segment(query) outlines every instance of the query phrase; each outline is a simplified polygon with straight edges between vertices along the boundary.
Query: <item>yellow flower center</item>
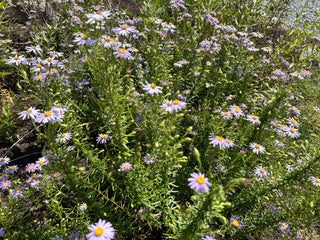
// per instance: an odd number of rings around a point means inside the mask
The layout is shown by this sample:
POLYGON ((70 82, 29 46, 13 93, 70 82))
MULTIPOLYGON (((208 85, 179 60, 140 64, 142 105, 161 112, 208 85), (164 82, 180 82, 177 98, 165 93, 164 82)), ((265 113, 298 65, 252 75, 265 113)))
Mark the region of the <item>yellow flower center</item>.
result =
POLYGON ((305 74, 309 75, 311 73, 308 71, 306 71, 305 74))
POLYGON ((20 193, 21 190, 20 189, 16 189, 16 193, 20 193))
POLYGON ((83 39, 81 40, 87 40, 88 38, 88 36, 87 35, 83 35, 81 38, 83 39))
POLYGON ((33 111, 29 109, 28 110, 27 108, 26 113, 31 113, 33 111))
POLYGON ((124 166, 125 169, 128 169, 129 167, 128 163, 127 165, 126 163, 124 166))
POLYGON ((296 122, 296 120, 291 120, 291 121, 294 125, 296 122))
POLYGON ((239 113, 241 111, 238 109, 236 109, 235 112, 239 113))
POLYGON ((9 184, 5 183, 4 182, 3 187, 7 187, 8 185, 9 184))
POLYGON ((33 166, 29 166, 29 170, 32 170, 33 168, 33 166))
POLYGON ((51 113, 50 111, 46 111, 44 115, 46 116, 44 117, 48 117, 52 114, 51 113))
POLYGON ((126 30, 127 30, 127 25, 126 27, 125 25, 121 27, 121 29, 126 30))
POLYGON ((257 120, 258 117, 257 116, 253 116, 253 119, 256 120, 257 120))
POLYGON ((64 133, 62 133, 61 136, 63 138, 67 135, 64 133))
POLYGON ((47 60, 50 62, 53 60, 50 58, 47 60))
POLYGON ((224 115, 229 116, 229 112, 225 112, 224 115))
POLYGON ((37 64, 39 65, 36 65, 36 68, 41 68, 41 65, 37 64))
POLYGON ((155 89, 156 87, 156 85, 152 83, 151 86, 152 89, 155 89))
POLYGON ((227 143, 231 143, 231 140, 227 139, 226 141, 227 143))
POLYGON ((177 100, 175 100, 172 102, 176 105, 179 104, 179 100, 175 99, 177 100))
POLYGON ((43 76, 39 75, 37 77, 38 80, 42 79, 42 77, 43 76))
POLYGON ((45 162, 41 161, 40 160, 39 165, 43 165, 44 163, 45 162))
POLYGON ((87 209, 87 205, 83 205, 83 209, 87 209))
POLYGON ((72 239, 76 239, 76 235, 72 235, 71 237, 72 239))
POLYGON ((95 229, 94 234, 97 236, 101 236, 103 233, 103 228, 99 227, 95 229))
POLYGON ((112 42, 113 40, 113 38, 110 38, 109 37, 105 38, 105 41, 108 42, 112 42))
POLYGON ((10 166, 9 169, 12 170, 15 168, 12 166, 10 166))
POLYGON ((291 127, 290 132, 295 133, 296 131, 296 130, 292 128, 291 127))
POLYGON ((6 160, 3 158, 2 157, 1 162, 4 162, 6 160))
POLYGON ((104 134, 100 136, 101 139, 105 139, 105 135, 104 134))
POLYGON ((261 146, 257 144, 255 147, 255 148, 259 149, 260 147, 261 146))
POLYGON ((39 187, 40 185, 40 183, 38 181, 35 185, 39 187))
POLYGON ((261 173, 264 173, 265 171, 262 167, 260 170, 261 173))
POLYGON ((19 60, 19 57, 16 57, 13 59, 18 60, 19 60))
POLYGON ((285 230, 287 228, 283 225, 282 224, 281 229, 285 230))
POLYGON ((316 179, 316 182, 319 183, 320 183, 320 179, 316 179))
POLYGON ((204 177, 200 176, 198 176, 196 180, 199 184, 203 184, 205 181, 204 177))
POLYGON ((239 226, 239 224, 238 220, 234 219, 232 223, 234 224, 232 225, 239 226))
POLYGON ((120 49, 119 52, 123 54, 127 51, 124 49, 120 49))
POLYGON ((143 215, 145 212, 144 210, 141 210, 140 213, 141 214, 143 215))

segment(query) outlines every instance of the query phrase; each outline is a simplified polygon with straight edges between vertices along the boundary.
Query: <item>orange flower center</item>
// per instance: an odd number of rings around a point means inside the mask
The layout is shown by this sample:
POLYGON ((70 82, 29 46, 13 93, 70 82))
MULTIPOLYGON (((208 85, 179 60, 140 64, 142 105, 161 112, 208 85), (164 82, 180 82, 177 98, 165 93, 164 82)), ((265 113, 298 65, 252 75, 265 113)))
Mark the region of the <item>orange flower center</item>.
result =
POLYGON ((151 86, 152 89, 155 89, 156 87, 156 85, 152 83, 151 86))
POLYGON ((82 40, 87 40, 88 38, 88 36, 87 35, 83 35, 82 38, 82 40))
POLYGON ((26 113, 31 113, 33 111, 29 109, 28 110, 27 108, 26 113))
POLYGON ((50 111, 46 111, 44 115, 46 116, 44 117, 48 117, 52 114, 51 113, 50 111))

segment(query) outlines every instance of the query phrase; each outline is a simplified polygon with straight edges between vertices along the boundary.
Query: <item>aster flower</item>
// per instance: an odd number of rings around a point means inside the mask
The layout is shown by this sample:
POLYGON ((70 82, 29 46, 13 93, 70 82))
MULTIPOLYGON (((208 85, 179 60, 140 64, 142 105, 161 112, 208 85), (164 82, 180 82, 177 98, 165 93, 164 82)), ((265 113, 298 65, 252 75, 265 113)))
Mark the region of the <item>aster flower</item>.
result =
POLYGON ((68 237, 69 240, 78 240, 80 235, 78 233, 72 232, 68 237))
POLYGON ((240 221, 239 218, 233 217, 231 219, 231 225, 233 225, 238 228, 241 228, 243 226, 240 221))
POLYGON ((312 177, 309 178, 313 185, 320 187, 320 178, 312 177))
POLYGON ((146 91, 147 94, 151 94, 153 96, 155 94, 157 94, 162 93, 161 89, 163 88, 161 87, 156 86, 154 83, 148 84, 150 83, 146 83, 146 84, 142 86, 142 89, 146 91))
POLYGON ((287 233, 289 231, 289 227, 287 223, 281 222, 280 221, 278 229, 283 233, 287 233))
POLYGON ((291 137, 293 138, 297 138, 300 137, 300 132, 299 134, 298 129, 296 129, 292 127, 291 128, 287 128, 286 130, 286 134, 291 137))
POLYGON ((0 189, 3 190, 7 190, 10 186, 11 188, 11 181, 9 180, 4 180, 0 182, 0 189))
POLYGON ((261 123, 258 116, 254 115, 247 115, 247 120, 251 122, 252 123, 256 124, 260 124, 261 123))
POLYGON ((293 127, 299 127, 299 123, 293 118, 289 118, 287 121, 287 124, 293 127))
POLYGON ((258 166, 257 168, 256 166, 255 173, 255 174, 262 178, 263 177, 265 177, 269 175, 269 171, 262 167, 263 166, 258 166))
POLYGON ((154 163, 155 159, 156 161, 157 156, 153 156, 155 157, 151 156, 149 153, 144 157, 144 161, 147 163, 154 163))
POLYGON ((21 64, 21 63, 25 61, 25 57, 23 56, 17 56, 17 55, 14 57, 9 57, 9 58, 6 63, 7 64, 11 65, 12 64, 16 64, 17 66, 21 64))
POLYGON ((45 184, 44 183, 38 180, 32 180, 30 186, 31 184, 31 188, 34 188, 38 190, 43 188, 41 187, 45 184))
POLYGON ((188 178, 190 188, 195 190, 195 192, 201 191, 199 192, 205 192, 209 191, 209 187, 211 186, 211 182, 210 184, 208 178, 205 178, 205 174, 199 173, 192 173, 191 176, 191 178, 188 178))
POLYGON ((62 240, 64 239, 58 236, 55 237, 50 239, 53 240, 62 240))
POLYGON ((2 228, 0 228, 0 237, 4 235, 5 234, 5 230, 2 228))
POLYGON ((270 207, 270 211, 272 215, 277 215, 278 213, 278 209, 275 207, 270 207))
POLYGON ((25 118, 30 119, 28 118, 35 119, 40 113, 38 112, 40 111, 34 108, 35 107, 31 107, 26 110, 19 113, 18 112, 19 117, 17 118, 22 118, 22 120, 27 119, 25 118))
POLYGON ((259 154, 261 153, 262 155, 265 151, 265 148, 263 146, 256 143, 250 143, 249 147, 251 148, 254 153, 259 154))
POLYGON ((35 54, 38 54, 36 53, 41 54, 42 52, 42 50, 40 46, 38 45, 34 46, 28 46, 25 48, 27 53, 31 52, 35 54))
POLYGON ((220 116, 224 119, 232 119, 232 114, 230 112, 226 111, 227 112, 220 112, 220 116))
POLYGON ((119 27, 112 29, 113 32, 118 35, 128 37, 130 33, 136 32, 135 31, 135 29, 134 28, 129 26, 125 24, 126 25, 121 25, 123 26, 119 27))
POLYGON ((219 136, 217 136, 211 135, 209 138, 210 144, 214 145, 212 146, 214 147, 218 145, 219 145, 219 148, 222 149, 226 148, 228 145, 225 139, 219 136))
POLYGON ((146 210, 144 208, 140 208, 138 211, 138 215, 140 216, 146 214, 146 210))
POLYGON ((24 188, 22 187, 18 187, 14 189, 13 189, 11 193, 11 196, 15 198, 23 197, 24 192, 24 188))
POLYGON ((73 42, 77 43, 77 45, 93 45, 94 41, 92 40, 86 35, 82 33, 78 36, 77 35, 73 41, 73 42))
POLYGON ((297 240, 298 239, 303 239, 303 235, 301 230, 298 230, 296 233, 297 240))
POLYGON ((203 236, 202 240, 216 240, 213 235, 208 235, 204 237, 203 236))
POLYGON ((27 163, 26 170, 28 173, 33 172, 34 172, 38 169, 37 168, 36 164, 32 163, 29 163, 28 165, 27 163))
POLYGON ((0 167, 9 163, 10 162, 10 158, 6 157, 2 157, 4 158, 0 158, 0 167))
POLYGON ((52 108, 51 106, 51 111, 53 111, 55 113, 59 115, 60 114, 64 114, 67 110, 67 106, 59 103, 57 104, 55 104, 52 108))
POLYGON ((8 166, 5 171, 6 171, 7 174, 11 174, 15 173, 18 169, 19 168, 15 165, 11 166, 8 166))
POLYGON ((96 140, 98 144, 99 143, 103 144, 106 143, 109 139, 110 141, 110 136, 107 134, 99 134, 96 140))
POLYGON ((69 140, 70 140, 72 135, 68 132, 65 133, 59 134, 58 134, 55 140, 57 142, 61 141, 61 142, 65 143, 69 140))
POLYGON ((89 240, 109 240, 114 239, 115 235, 115 231, 110 222, 106 222, 105 220, 98 219, 98 223, 90 225, 88 228, 90 232, 90 233, 86 235, 86 238, 89 240))
POLYGON ((123 171, 127 171, 132 170, 132 165, 130 163, 126 162, 124 163, 122 163, 120 167, 121 170, 123 171))
POLYGON ((132 58, 131 55, 130 51, 127 50, 123 48, 116 48, 115 52, 114 53, 118 59, 119 58, 130 59, 132 58))
POLYGON ((100 22, 104 20, 105 19, 110 19, 111 13, 111 11, 107 10, 103 11, 98 11, 95 13, 90 13, 86 14, 86 15, 88 19, 86 23, 92 24, 96 22, 96 21, 100 22))
POLYGON ((87 204, 86 203, 82 203, 79 207, 79 210, 83 212, 86 211, 87 211, 87 204))

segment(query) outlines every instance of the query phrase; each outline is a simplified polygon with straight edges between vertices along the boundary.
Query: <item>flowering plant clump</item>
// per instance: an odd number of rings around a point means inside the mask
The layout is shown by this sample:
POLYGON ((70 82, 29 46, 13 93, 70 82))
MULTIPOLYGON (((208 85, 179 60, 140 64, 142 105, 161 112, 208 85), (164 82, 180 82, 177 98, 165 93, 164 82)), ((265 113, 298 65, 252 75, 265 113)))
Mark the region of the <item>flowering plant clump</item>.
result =
MULTIPOLYGON (((290 28, 286 37, 278 37, 270 30, 278 27, 273 14, 283 12, 285 5, 279 3, 276 10, 259 2, 239 4, 235 1, 209 1, 181 0, 143 1, 140 11, 141 16, 94 1, 54 1, 50 3, 55 13, 40 25, 40 12, 27 8, 28 22, 20 29, 27 39, 26 46, 18 49, 4 45, 6 35, 1 34, 1 56, 4 64, 17 77, 17 89, 34 99, 26 104, 17 104, 16 122, 29 128, 43 146, 41 156, 21 163, 20 157, 12 157, 14 145, 0 157, 1 224, 0 235, 12 239, 89 239, 93 240, 130 239, 256 239, 272 237, 295 238, 309 237, 318 224, 320 193, 319 89, 315 80, 320 76, 319 71, 313 64, 317 61, 316 55, 303 52, 315 49, 305 33, 290 28)), ((29 133, 16 141, 24 141, 29 133)))

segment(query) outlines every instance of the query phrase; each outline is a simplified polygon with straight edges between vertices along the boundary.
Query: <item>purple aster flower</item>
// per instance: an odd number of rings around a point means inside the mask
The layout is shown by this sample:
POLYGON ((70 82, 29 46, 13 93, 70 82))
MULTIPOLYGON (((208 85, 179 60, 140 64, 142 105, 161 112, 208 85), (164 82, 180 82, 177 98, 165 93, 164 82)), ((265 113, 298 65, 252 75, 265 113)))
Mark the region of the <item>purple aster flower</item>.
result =
POLYGON ((298 239, 303 239, 303 235, 301 230, 298 230, 296 233, 297 240, 298 239))
POLYGON ((120 167, 121 170, 123 171, 127 171, 132 170, 132 165, 130 163, 126 162, 124 163, 122 163, 120 167))
POLYGON ((118 59, 119 58, 130 59, 132 58, 131 55, 130 51, 127 50, 123 48, 116 48, 116 51, 114 53, 118 59))
POLYGON ((262 167, 263 166, 258 166, 257 168, 256 166, 255 173, 255 174, 262 178, 263 177, 265 177, 269 175, 269 171, 262 167))
POLYGON ((231 219, 231 224, 235 226, 236 227, 241 228, 243 226, 240 221, 239 218, 233 217, 231 219))
POLYGON ((287 223, 281 222, 280 221, 278 229, 283 233, 288 233, 289 229, 289 227, 287 223))
POLYGON ((18 169, 19 168, 15 165, 11 166, 8 166, 5 171, 6 171, 7 174, 11 174, 15 173, 18 169))
POLYGON ((156 161, 157 156, 153 156, 155 157, 151 156, 149 153, 144 157, 144 161, 147 163, 154 163, 155 159, 156 161))
POLYGON ((216 240, 213 235, 208 235, 204 237, 203 236, 202 240, 216 240))
POLYGON ((69 235, 71 236, 68 236, 68 239, 71 240, 78 240, 80 235, 77 233, 73 232, 69 235))
POLYGON ((205 178, 205 175, 201 173, 192 173, 191 176, 191 178, 188 178, 190 188, 195 190, 196 192, 200 191, 201 192, 206 192, 208 191, 210 186, 211 186, 211 182, 210 184, 208 178, 205 178))
POLYGON ((275 207, 270 207, 270 211, 272 215, 277 215, 278 213, 278 209, 275 207))
POLYGON ((265 148, 263 146, 256 143, 250 143, 249 147, 251 148, 254 153, 258 154, 262 153, 261 154, 265 152, 265 148))
POLYGON ((219 136, 217 136, 211 135, 209 138, 210 144, 214 145, 212 146, 214 147, 218 145, 219 145, 219 148, 222 149, 226 148, 228 145, 225 139, 219 136))
POLYGON ((30 173, 31 172, 35 172, 37 169, 37 165, 33 163, 29 163, 26 167, 26 171, 30 173))
POLYGON ((86 203, 82 203, 79 207, 80 211, 85 212, 83 211, 87 211, 87 207, 88 207, 86 203))
POLYGON ((320 187, 320 178, 312 177, 309 178, 309 179, 312 183, 314 185, 320 187))
POLYGON ((110 141, 110 139, 109 135, 105 134, 99 134, 96 140, 98 144, 99 143, 103 144, 106 143, 109 139, 110 141))
POLYGON ((11 196, 15 198, 18 198, 23 196, 24 192, 25 191, 23 187, 18 187, 14 189, 13 189, 11 193, 11 196))
POLYGON ((138 215, 140 216, 146 214, 146 210, 144 208, 140 208, 138 211, 138 215))
POLYGON ((25 120, 26 118, 29 119, 29 118, 34 119, 41 113, 38 112, 40 111, 34 108, 35 107, 31 107, 26 110, 19 113, 18 112, 19 117, 17 118, 22 118, 22 120, 25 120))
POLYGON ((256 124, 260 124, 261 123, 258 116, 254 115, 247 115, 247 120, 251 122, 252 123, 256 124))
POLYGON ((86 235, 86 238, 89 240, 100 240, 98 239, 109 240, 114 239, 115 235, 115 231, 110 222, 107 222, 104 220, 99 219, 98 221, 99 222, 88 227, 90 233, 86 235))
POLYGON ((1 190, 5 190, 9 188, 10 186, 11 188, 11 181, 9 180, 4 180, 0 182, 0 188, 1 190))
POLYGON ((0 158, 0 167, 9 163, 10 162, 10 158, 6 157, 2 157, 4 158, 0 158))
POLYGON ((43 188, 41 187, 45 184, 44 183, 38 180, 33 180, 31 183, 31 187, 37 189, 38 190, 43 188))
POLYGON ((146 91, 147 94, 151 94, 153 96, 155 94, 157 94, 162 93, 161 89, 163 88, 161 87, 156 86, 153 82, 152 84, 146 83, 146 84, 142 86, 142 89, 146 91))
POLYGON ((72 136, 70 133, 66 132, 67 133, 58 134, 56 139, 54 140, 57 142, 61 141, 62 142, 64 143, 71 139, 71 135, 72 136))

